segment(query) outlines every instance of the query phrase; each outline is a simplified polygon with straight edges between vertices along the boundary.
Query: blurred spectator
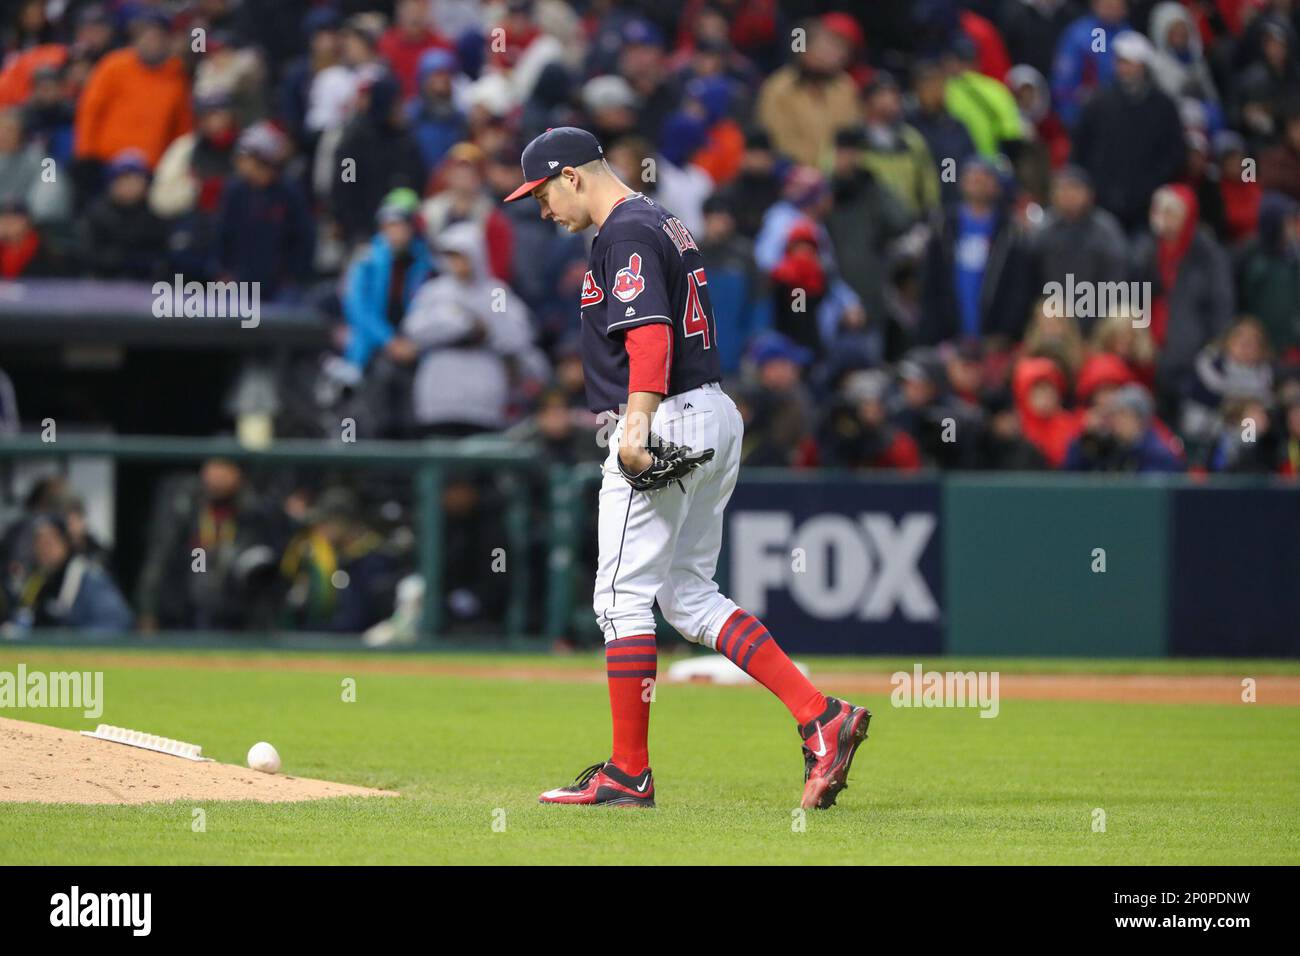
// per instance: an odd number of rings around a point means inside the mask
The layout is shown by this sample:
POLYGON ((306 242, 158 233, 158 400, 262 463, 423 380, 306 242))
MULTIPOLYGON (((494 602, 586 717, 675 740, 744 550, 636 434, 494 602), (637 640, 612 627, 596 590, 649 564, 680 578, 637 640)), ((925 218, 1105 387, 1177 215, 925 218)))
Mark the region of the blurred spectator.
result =
POLYGON ((696 239, 707 266, 709 294, 717 332, 717 345, 724 375, 730 375, 738 370, 745 344, 771 323, 771 312, 760 298, 761 277, 754 262, 752 242, 737 232, 735 215, 729 203, 715 194, 704 205, 705 222, 703 231, 696 239))
POLYGON ((350 266, 345 282, 343 308, 348 327, 348 341, 344 354, 358 378, 377 350, 386 350, 391 361, 409 365, 417 352, 412 343, 395 336, 417 292, 434 271, 432 257, 424 237, 420 234, 419 199, 412 189, 397 189, 386 196, 376 215, 379 228, 365 254, 350 266))
POLYGON ((945 207, 951 207, 959 199, 960 193, 955 173, 975 151, 975 146, 965 125, 948 111, 946 99, 946 76, 939 64, 933 61, 921 61, 914 72, 913 85, 916 107, 907 120, 923 137, 936 170, 941 196, 945 207))
POLYGON ((898 364, 902 401, 892 418, 893 423, 909 433, 916 443, 924 465, 941 468, 973 468, 977 466, 982 437, 982 411, 955 394, 949 386, 947 371, 942 357, 935 349, 917 348, 908 352, 898 364))
POLYGON ((1133 250, 1140 276, 1151 283, 1150 332, 1160 350, 1157 368, 1157 391, 1163 415, 1176 399, 1172 396, 1186 388, 1197 352, 1227 328, 1233 312, 1233 291, 1228 263, 1222 251, 1206 231, 1198 228, 1198 212, 1194 194, 1186 185, 1162 186, 1151 199, 1150 234, 1142 237, 1133 250))
POLYGON ((600 463, 606 451, 592 441, 593 421, 589 412, 572 406, 565 391, 556 387, 543 390, 538 397, 535 410, 531 416, 505 432, 503 437, 525 444, 537 452, 539 461, 564 465, 587 463, 600 463))
POLYGON ((1096 190, 1098 204, 1115 216, 1127 231, 1134 232, 1144 220, 1154 190, 1162 184, 1178 179, 1185 164, 1185 142, 1177 107, 1171 98, 1152 84, 1147 71, 1153 53, 1147 39, 1130 31, 1114 39, 1115 82, 1099 90, 1083 111, 1074 135, 1072 160, 1088 171, 1096 190))
POLYGON ((1251 316, 1242 316, 1237 319, 1220 340, 1207 345, 1196 358, 1194 369, 1183 410, 1180 432, 1189 443, 1208 444, 1217 432, 1222 410, 1228 402, 1245 400, 1268 401, 1273 391, 1273 370, 1266 334, 1259 320, 1251 316))
POLYGON ((1204 54, 1200 34, 1190 11, 1180 3, 1165 0, 1153 8, 1147 30, 1155 49, 1151 65, 1152 79, 1163 91, 1172 97, 1190 97, 1216 106, 1219 98, 1209 65, 1204 54))
POLYGON ((1096 410, 1089 413, 1082 434, 1070 444, 1063 466, 1068 471, 1129 472, 1146 473, 1183 471, 1183 466, 1176 454, 1167 447, 1152 426, 1154 407, 1149 393, 1140 385, 1128 384, 1117 390, 1096 410))
POLYGON ((1218 190, 1218 206, 1222 214, 1220 237, 1225 242, 1239 244, 1255 235, 1258 225, 1260 206, 1264 192, 1257 178, 1246 174, 1248 167, 1245 143, 1240 134, 1225 130, 1215 135, 1213 142, 1215 167, 1207 178, 1218 190))
POLYGON ((1157 351, 1150 329, 1150 323, 1126 312, 1104 317, 1093 325, 1089 344, 1093 355, 1110 355, 1119 358, 1139 383, 1151 389, 1155 378, 1155 364, 1157 351))
POLYGON ((61 67, 51 65, 40 68, 33 73, 31 92, 23 108, 23 125, 31 146, 40 151, 41 157, 49 157, 60 167, 70 165, 72 159, 74 110, 61 67))
POLYGON ((997 169, 982 159, 968 160, 961 173, 962 200, 957 208, 945 214, 926 244, 923 263, 920 339, 928 345, 963 337, 1000 336, 1008 340, 1018 339, 1027 323, 1031 294, 1027 249, 1017 227, 1006 214, 997 169))
POLYGON ((390 75, 382 74, 363 84, 360 93, 361 110, 347 123, 335 152, 334 169, 336 173, 331 196, 331 211, 346 241, 353 244, 364 241, 369 237, 374 215, 383 197, 394 189, 405 187, 420 190, 424 184, 424 166, 418 147, 407 129, 396 82, 390 75))
POLYGON ((1243 398, 1226 402, 1213 449, 1207 463, 1208 470, 1215 472, 1267 474, 1279 471, 1285 442, 1282 428, 1278 425, 1271 401, 1266 398, 1243 398))
MULTIPOLYGON (((1054 282, 1064 286, 1071 275, 1076 287, 1125 280, 1128 270, 1127 241, 1118 223, 1110 213, 1095 207, 1091 178, 1080 167, 1066 167, 1053 176, 1050 210, 1042 226, 1030 239, 1036 286, 1041 289, 1054 282)), ((1096 315, 1080 316, 1080 324, 1084 333, 1088 334, 1098 319, 1096 315)))
POLYGON ((393 608, 399 570, 395 557, 387 551, 382 537, 364 520, 354 495, 341 487, 324 490, 308 514, 307 526, 290 540, 279 566, 287 585, 285 610, 289 625, 299 630, 358 634, 388 616, 393 608))
POLYGON ((812 433, 814 407, 811 395, 802 380, 803 369, 812 361, 812 353, 777 332, 767 332, 760 335, 751 346, 749 358, 754 377, 737 389, 736 401, 745 425, 741 459, 749 466, 795 467, 808 464, 816 451, 812 433))
POLYGON ((877 73, 864 93, 863 108, 864 137, 860 140, 861 162, 883 186, 891 190, 913 218, 923 218, 939 205, 939 181, 938 172, 923 135, 903 121, 901 94, 894 79, 883 71, 877 73))
POLYGON ((1080 119, 1085 106, 1098 90, 1108 85, 1116 69, 1115 42, 1117 36, 1128 30, 1126 0, 1091 0, 1089 13, 1070 23, 1061 36, 1057 46, 1052 68, 1052 90, 1057 112, 1068 127, 1073 127, 1080 119))
POLYGON ((1237 48, 1239 55, 1245 55, 1247 64, 1235 79, 1231 115, 1237 127, 1250 141, 1253 150, 1276 135, 1285 108, 1300 92, 1300 65, 1297 61, 1295 31, 1286 20, 1271 12, 1255 16, 1237 48))
POLYGON ((167 230, 165 224, 149 207, 150 172, 146 156, 138 150, 128 149, 115 156, 107 167, 108 190, 93 202, 80 224, 79 255, 88 273, 94 277, 145 280, 161 279, 167 271, 167 230))
POLYGON ((1045 198, 1048 192, 1048 181, 1053 171, 1063 166, 1069 158, 1071 146, 1065 127, 1052 110, 1052 102, 1045 77, 1031 66, 1021 64, 1012 68, 1006 75, 1006 84, 1013 94, 1020 112, 1024 143, 1014 152, 1017 176, 1028 194, 1038 200, 1045 198))
POLYGON ((1261 154, 1259 160, 1259 181, 1262 188, 1281 192, 1293 199, 1300 201, 1300 105, 1296 105, 1286 114, 1282 122, 1281 135, 1277 142, 1261 154))
POLYGON ((622 31, 622 44, 618 58, 618 73, 628 81, 636 98, 637 110, 635 130, 655 143, 665 121, 675 108, 680 97, 680 89, 668 71, 664 49, 665 39, 661 30, 648 20, 636 18, 626 21, 622 31))
POLYGON ((15 611, 22 625, 74 629, 86 632, 128 632, 133 626, 132 614, 125 600, 106 571, 87 557, 75 552, 63 515, 43 513, 32 522, 35 564, 23 583, 15 611))
MULTIPOLYGON (((168 19, 162 12, 145 10, 136 14, 131 21, 132 46, 106 54, 95 67, 79 99, 75 125, 75 156, 84 164, 105 164, 125 149, 139 149, 152 169, 172 140, 188 131, 192 124, 189 83, 182 61, 169 53, 170 40, 168 19)), ((91 183, 95 173, 92 165, 84 178, 91 183)))
POLYGON ((536 377, 540 371, 527 311, 512 291, 487 274, 481 234, 472 223, 450 225, 435 241, 442 274, 424 284, 417 293, 401 326, 402 337, 412 344, 412 359, 419 355, 414 388, 414 413, 417 426, 425 435, 460 436, 505 428, 514 379, 536 377))
POLYGON ((315 80, 322 72, 338 63, 341 56, 341 44, 338 13, 334 9, 317 7, 309 11, 302 21, 302 30, 307 42, 307 53, 290 62, 280 74, 277 96, 277 117, 291 135, 306 147, 305 152, 313 155, 316 138, 324 126, 322 113, 314 117, 315 123, 310 129, 307 122, 315 80))
POLYGON ((944 53, 941 61, 946 77, 945 98, 948 111, 965 125, 978 152, 990 160, 1000 153, 1013 154, 1024 137, 1024 128, 1015 99, 1001 79, 984 75, 976 70, 974 45, 965 36, 958 36, 944 53))
POLYGON ((891 469, 913 471, 921 467, 921 456, 915 440, 908 434, 890 424, 886 400, 891 382, 887 372, 873 369, 856 371, 845 377, 836 399, 827 412, 818 435, 819 465, 860 469, 891 469))
POLYGON ((429 0, 396 0, 393 24, 381 37, 378 44, 379 53, 386 59, 399 84, 402 98, 408 99, 417 94, 420 84, 417 74, 423 72, 422 59, 430 49, 451 50, 448 41, 429 28, 429 0))
POLYGON ((453 146, 464 138, 466 130, 464 114, 454 101, 453 94, 457 66, 454 54, 447 50, 436 47, 422 54, 418 64, 416 96, 408 106, 408 123, 427 172, 435 169, 453 146))
POLYGON ((1013 372, 1012 387, 1023 435, 1043 456, 1051 467, 1059 468, 1066 459, 1067 453, 1080 430, 1083 421, 1079 413, 1066 408, 1065 403, 1069 389, 1065 374, 1052 359, 1043 357, 1026 357, 1018 361, 1013 372))
POLYGON ((746 134, 745 147, 738 176, 720 192, 734 212, 738 233, 752 240, 757 237, 767 210, 781 198, 783 163, 773 151, 769 135, 761 128, 751 128, 746 134))
POLYGON ((266 117, 268 110, 267 79, 266 68, 259 51, 251 46, 237 46, 233 36, 226 31, 218 30, 208 34, 206 53, 200 57, 195 69, 193 95, 196 100, 216 96, 225 97, 233 110, 239 126, 247 126, 266 117))
POLYGON ((1029 64, 1044 76, 1051 74, 1053 67, 1053 57, 1063 33, 1068 25, 1079 16, 1082 5, 1078 0, 1008 0, 1004 4, 1001 19, 1003 36, 1012 62, 1029 64))
POLYGON ((706 172, 715 185, 724 185, 739 173, 744 150, 744 134, 738 123, 731 118, 735 89, 732 81, 724 77, 700 77, 686 84, 680 109, 667 117, 659 137, 660 153, 679 167, 689 164, 706 172))
POLYGON ((296 184, 284 177, 282 169, 290 147, 284 135, 270 123, 261 122, 243 131, 236 144, 235 176, 227 183, 218 215, 215 250, 218 274, 241 281, 260 283, 263 299, 288 298, 296 294, 310 275, 314 230, 305 200, 296 184))
POLYGON ((1271 346, 1280 354, 1300 352, 1300 204, 1280 193, 1265 193, 1261 201, 1257 239, 1245 249, 1239 266, 1240 310, 1258 317, 1266 329, 1271 346))
POLYGON ((23 115, 18 109, 0 110, 0 200, 18 199, 26 205, 34 222, 41 224, 60 223, 69 220, 72 212, 72 198, 65 179, 57 177, 58 169, 34 143, 24 144, 23 115))
POLYGON ((149 206, 153 213, 169 222, 172 235, 171 247, 178 251, 178 266, 185 261, 190 267, 181 271, 202 271, 211 252, 216 219, 226 187, 234 168, 235 145, 239 130, 227 94, 219 93, 195 99, 196 127, 170 145, 156 168, 149 192, 149 206))
POLYGON ((19 199, 11 198, 0 200, 0 279, 36 278, 61 274, 62 268, 58 258, 49 248, 44 238, 33 223, 25 202, 19 199))
POLYGON ((269 509, 248 482, 241 466, 228 460, 210 459, 202 464, 197 478, 186 476, 167 482, 158 496, 137 591, 140 630, 147 632, 160 628, 236 628, 255 624, 268 625, 266 600, 274 586, 276 563, 274 528, 269 509))
POLYGON ((856 124, 859 114, 855 84, 846 69, 852 49, 850 42, 819 19, 806 25, 807 52, 796 54, 795 61, 775 71, 763 83, 758 93, 757 115, 776 150, 798 164, 818 167, 826 160, 833 146, 835 131, 856 124))

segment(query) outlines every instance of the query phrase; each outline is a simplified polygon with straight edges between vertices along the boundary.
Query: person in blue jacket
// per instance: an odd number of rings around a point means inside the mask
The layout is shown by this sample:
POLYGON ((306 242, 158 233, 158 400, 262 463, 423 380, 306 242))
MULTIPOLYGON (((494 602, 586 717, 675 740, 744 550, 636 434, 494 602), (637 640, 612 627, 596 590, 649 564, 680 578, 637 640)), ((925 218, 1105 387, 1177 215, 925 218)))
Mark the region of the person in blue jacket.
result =
POLYGON ((1117 35, 1130 29, 1127 21, 1128 7, 1126 0, 1092 0, 1090 13, 1075 20, 1065 29, 1059 40, 1052 68, 1051 91, 1057 114, 1067 128, 1073 129, 1080 117, 1087 99, 1100 87, 1109 84, 1114 74, 1114 58, 1111 53, 1111 43, 1117 35))
POLYGON ((359 378, 379 350, 398 364, 408 364, 415 359, 415 349, 397 331, 410 303, 419 287, 434 274, 433 259, 418 222, 419 197, 412 189, 400 188, 392 191, 384 198, 376 215, 379 228, 368 249, 348 270, 342 302, 349 335, 344 357, 359 378))

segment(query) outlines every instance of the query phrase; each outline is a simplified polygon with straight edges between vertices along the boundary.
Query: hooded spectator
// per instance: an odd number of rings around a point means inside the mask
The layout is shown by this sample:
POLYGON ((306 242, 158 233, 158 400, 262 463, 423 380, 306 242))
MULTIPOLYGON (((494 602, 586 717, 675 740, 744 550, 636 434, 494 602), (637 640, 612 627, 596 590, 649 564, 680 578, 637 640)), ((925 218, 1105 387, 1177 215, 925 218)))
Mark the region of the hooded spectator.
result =
POLYGON ((1295 32, 1286 19, 1270 14, 1255 16, 1237 48, 1253 61, 1238 74, 1233 84, 1232 110, 1233 126, 1243 131, 1250 141, 1252 152, 1275 137, 1286 108, 1300 93, 1300 65, 1297 61, 1295 32))
POLYGON ((217 221, 215 250, 218 273, 239 281, 259 282, 263 299, 293 298, 310 277, 314 244, 314 227, 306 201, 297 185, 283 176, 282 168, 291 150, 286 137, 273 125, 264 121, 244 130, 236 144, 235 175, 226 185, 217 221))
POLYGON ((934 344, 954 339, 995 335, 1016 341, 1027 323, 1032 295, 1027 248, 1015 224, 1008 217, 1001 199, 1002 188, 996 167, 980 158, 968 161, 961 174, 962 203, 944 216, 927 242, 922 265, 922 307, 920 337, 923 343, 934 344))
POLYGON ((1152 12, 1147 32, 1154 44, 1155 52, 1151 64, 1152 80, 1166 93, 1172 97, 1190 97, 1204 102, 1217 104, 1219 95, 1203 50, 1200 33, 1190 11, 1180 3, 1167 0, 1156 5, 1152 12))
POLYGON ((1029 357, 1018 360, 1013 373, 1012 388, 1023 435, 1043 456, 1051 468, 1059 468, 1066 459, 1066 454, 1081 428, 1080 413, 1066 408, 1065 403, 1069 388, 1064 372, 1052 359, 1041 357, 1029 357))
POLYGON ((384 74, 375 77, 362 86, 361 97, 364 109, 347 124, 334 155, 336 176, 332 186, 331 211, 347 242, 358 243, 369 237, 375 213, 385 195, 397 188, 422 189, 425 177, 423 160, 416 144, 407 129, 396 82, 391 76, 384 74))
POLYGON ((128 149, 114 157, 107 167, 108 190, 93 202, 80 223, 80 257, 90 275, 101 278, 152 280, 160 278, 168 272, 168 234, 166 224, 149 208, 150 168, 146 157, 140 150, 128 149))
POLYGON ((510 423, 512 395, 517 383, 532 381, 545 373, 544 362, 533 346, 533 334, 526 308, 513 292, 488 274, 480 229, 471 223, 458 223, 448 227, 435 239, 441 273, 420 287, 401 325, 402 336, 411 342, 418 356, 414 390, 414 414, 418 428, 430 435, 457 436, 500 430, 510 423))
POLYGON ((1141 35, 1130 31, 1114 38, 1115 81, 1100 89, 1085 106, 1074 134, 1072 161, 1083 167, 1091 176, 1100 206, 1114 215, 1128 232, 1135 232, 1144 220, 1153 192, 1162 184, 1176 180, 1184 171, 1186 147, 1181 120, 1174 101, 1150 82, 1147 70, 1153 54, 1149 42, 1141 35))
POLYGON ((75 157, 86 163, 108 163, 125 149, 140 149, 151 169, 172 141, 192 128, 189 81, 181 61, 169 53, 170 26, 166 16, 155 10, 138 13, 131 23, 133 45, 107 54, 95 67, 78 101, 75 128, 75 157))
POLYGON ((1157 384, 1163 408, 1171 406, 1173 395, 1185 390, 1197 352, 1228 328, 1233 309, 1233 291, 1228 260, 1207 231, 1198 229, 1198 211, 1194 193, 1184 184, 1161 187, 1151 199, 1150 234, 1142 236, 1135 248, 1134 259, 1141 277, 1151 283, 1150 332, 1160 352, 1157 370, 1157 384))
POLYGON ((1300 204, 1282 194, 1269 192, 1261 199, 1258 238, 1245 249, 1238 271, 1241 310, 1258 317, 1266 328, 1271 347, 1280 354, 1300 353, 1300 204))
POLYGON ((1015 157, 1018 178, 1030 195, 1039 199, 1046 198, 1049 178, 1053 170, 1061 168, 1069 158, 1071 144, 1064 126, 1052 110, 1052 103, 1046 79, 1031 66, 1021 64, 1012 68, 1006 75, 1005 81, 1016 101, 1025 133, 1024 142, 1015 157))
POLYGON ((791 63, 778 69, 765 80, 758 94, 757 115, 777 152, 802 165, 819 166, 828 157, 833 147, 835 131, 858 122, 859 112, 855 84, 846 69, 853 49, 849 41, 821 21, 815 20, 807 26, 807 49, 791 63))
POLYGON ((966 37, 960 35, 943 54, 942 63, 946 75, 945 98, 948 111, 965 125, 978 152, 985 158, 994 159, 999 153, 1014 154, 1024 137, 1025 131, 1016 101, 1002 81, 978 72, 974 59, 974 47, 966 37))
POLYGON ((418 62, 416 95, 408 107, 408 124, 423 161, 426 173, 435 169, 453 146, 464 139, 466 131, 465 116, 453 99, 454 83, 458 69, 454 54, 440 47, 434 47, 423 54, 418 62))

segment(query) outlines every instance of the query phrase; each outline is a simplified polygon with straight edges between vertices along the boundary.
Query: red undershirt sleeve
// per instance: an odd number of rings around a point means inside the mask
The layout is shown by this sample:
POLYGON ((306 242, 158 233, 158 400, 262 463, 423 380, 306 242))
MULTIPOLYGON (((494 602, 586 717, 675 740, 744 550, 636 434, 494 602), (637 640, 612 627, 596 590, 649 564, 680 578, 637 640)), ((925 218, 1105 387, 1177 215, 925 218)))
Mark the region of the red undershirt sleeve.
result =
POLYGON ((634 327, 625 333, 625 346, 629 359, 629 393, 641 391, 667 395, 672 355, 672 327, 666 324, 656 323, 634 327))

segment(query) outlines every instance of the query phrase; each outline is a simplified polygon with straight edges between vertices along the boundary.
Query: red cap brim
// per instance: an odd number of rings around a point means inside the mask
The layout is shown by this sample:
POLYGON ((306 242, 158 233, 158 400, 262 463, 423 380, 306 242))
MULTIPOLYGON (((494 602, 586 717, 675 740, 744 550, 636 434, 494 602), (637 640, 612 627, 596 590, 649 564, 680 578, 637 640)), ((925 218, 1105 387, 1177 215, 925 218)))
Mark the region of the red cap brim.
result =
POLYGON ((528 195, 539 185, 547 181, 548 177, 544 177, 531 181, 525 182, 503 200, 505 202, 511 202, 523 198, 528 195))

